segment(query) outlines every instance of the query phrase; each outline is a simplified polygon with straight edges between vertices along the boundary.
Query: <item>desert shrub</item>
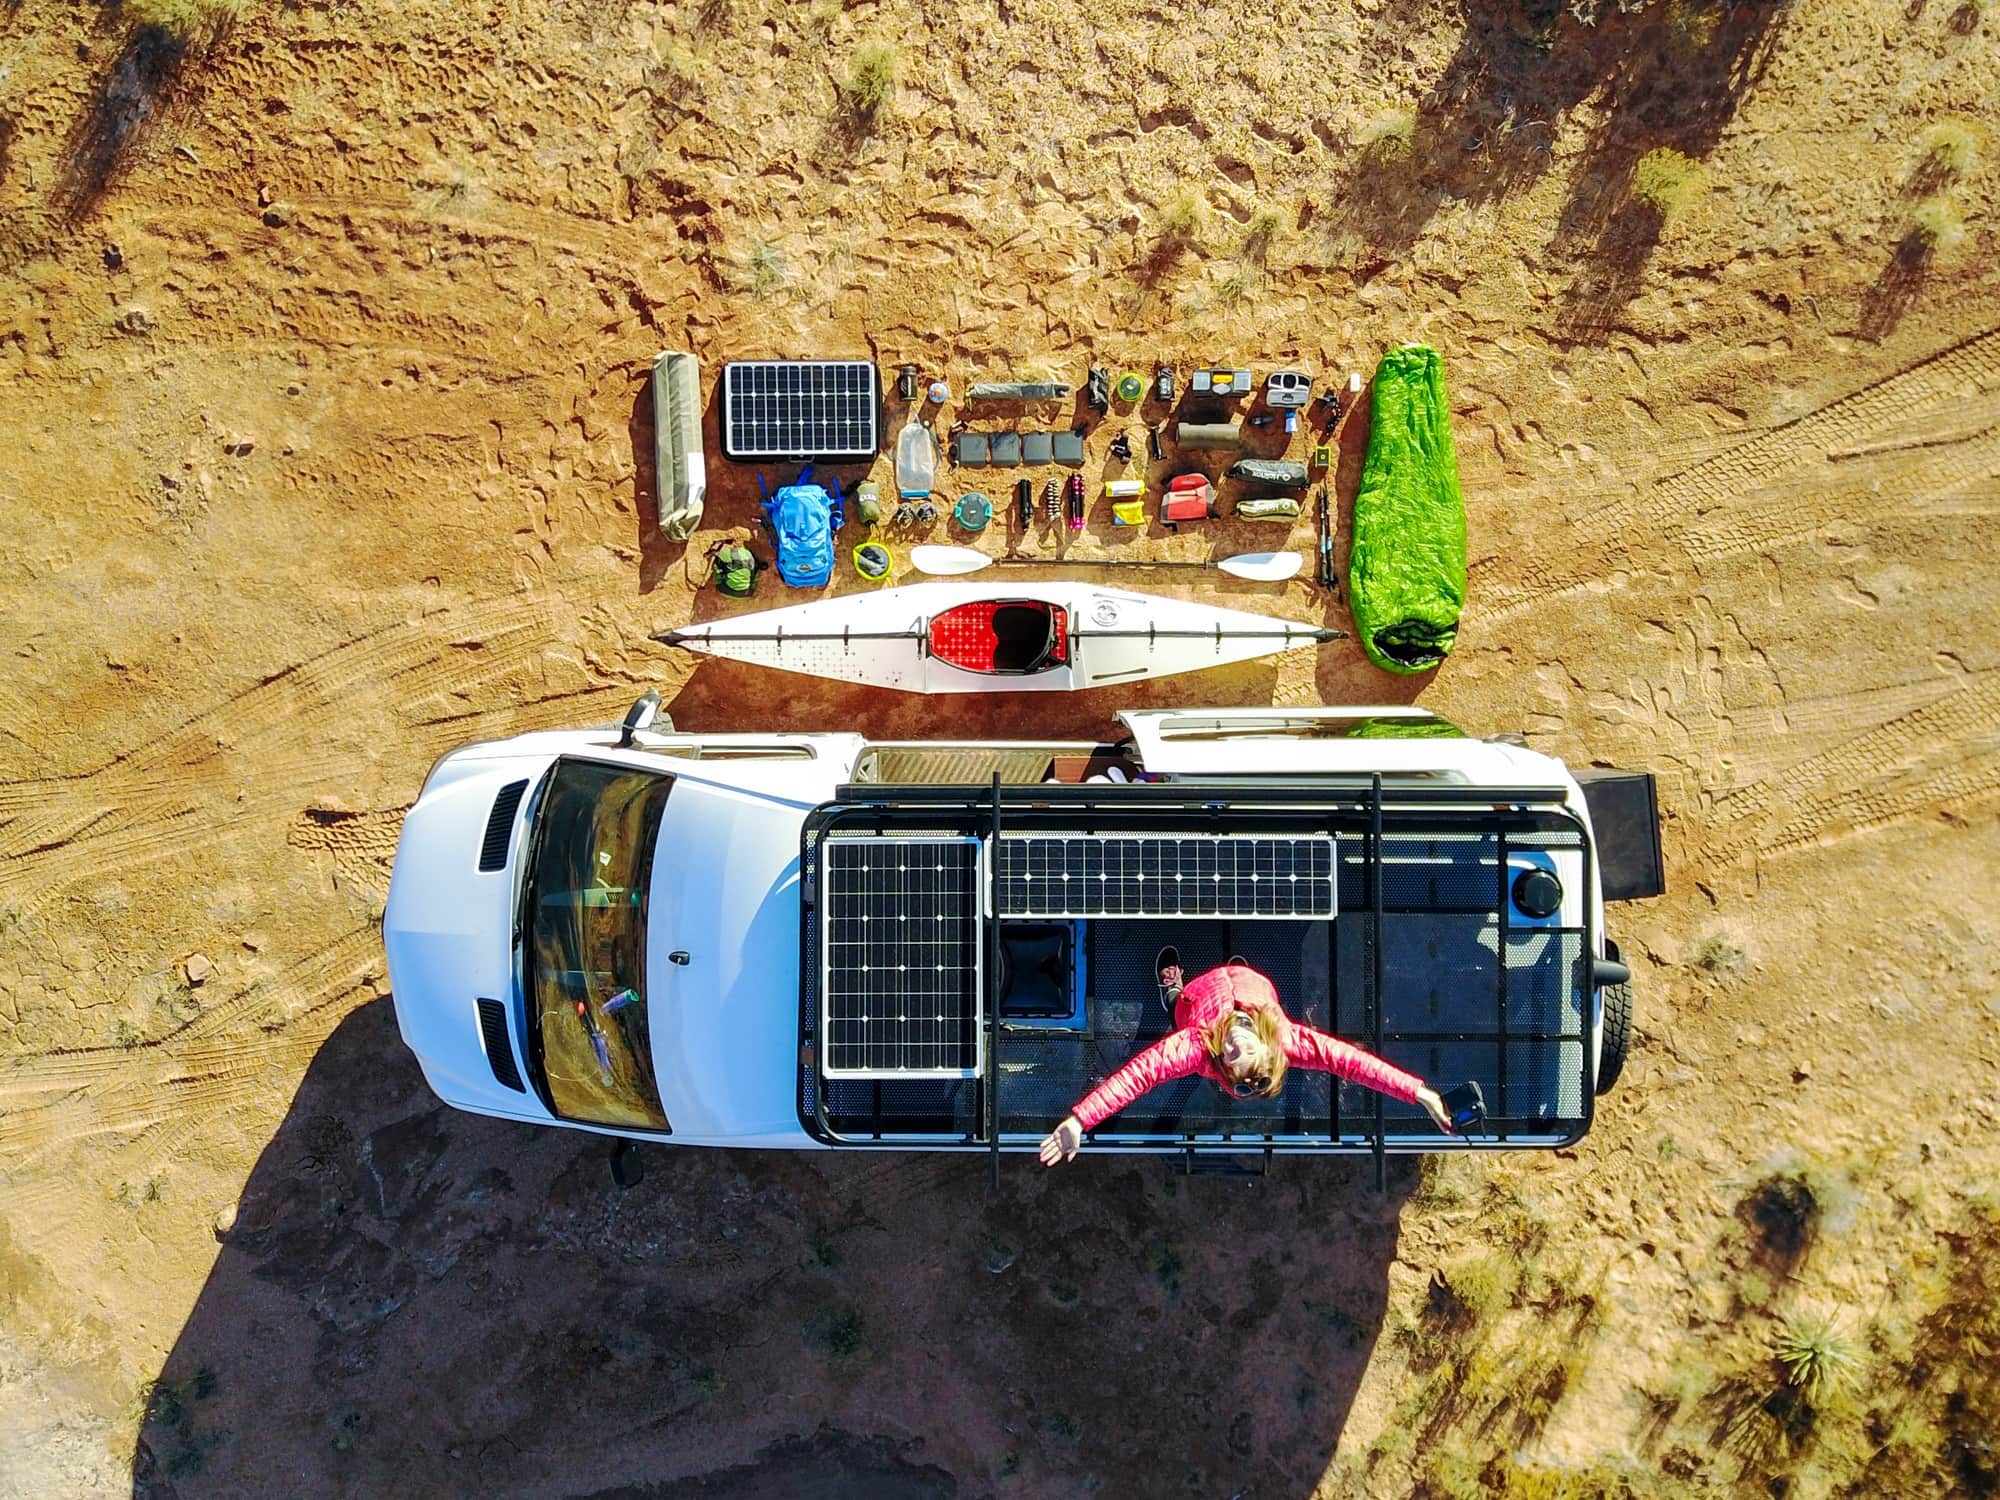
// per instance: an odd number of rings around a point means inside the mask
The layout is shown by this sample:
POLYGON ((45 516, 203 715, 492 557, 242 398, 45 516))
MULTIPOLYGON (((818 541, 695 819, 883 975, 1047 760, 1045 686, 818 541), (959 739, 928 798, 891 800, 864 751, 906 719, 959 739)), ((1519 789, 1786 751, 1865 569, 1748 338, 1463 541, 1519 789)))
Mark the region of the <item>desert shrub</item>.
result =
POLYGON ((152 27, 178 38, 187 38, 204 31, 218 30, 238 17, 247 7, 247 0, 123 0, 119 12, 137 26, 152 27))
POLYGON ((1251 299, 1257 284, 1255 278, 1248 272, 1239 268, 1224 273, 1215 284, 1215 305, 1225 309, 1241 307, 1251 299))
POLYGON ((1640 158, 1634 169, 1632 193, 1635 198, 1653 208, 1664 218, 1672 218, 1697 197, 1705 187, 1705 176, 1699 162, 1672 147, 1657 147, 1640 158))
POLYGON ((1447 1267, 1442 1274, 1452 1295, 1473 1319, 1484 1319, 1510 1305, 1521 1289, 1528 1268, 1522 1257, 1503 1251, 1492 1251, 1473 1256, 1447 1267))
POLYGON ((1177 244, 1198 242, 1205 237, 1209 220, 1209 206, 1205 197, 1192 184, 1181 188, 1161 206, 1157 226, 1159 238, 1164 242, 1177 244))
POLYGON ((807 1329, 808 1338, 828 1357, 835 1360, 852 1359, 866 1350, 865 1328, 860 1312, 851 1306, 832 1310, 809 1323, 807 1329))
POLYGON ((1924 159, 1947 173, 1958 175, 1970 170, 1976 162, 1980 135, 1967 121, 1945 120, 1928 127, 1920 139, 1924 159))
POLYGON ((1920 202, 1912 213, 1913 232, 1928 249, 1944 252, 1954 249, 1964 241, 1966 233, 1961 212, 1954 200, 1942 195, 1935 195, 1920 202))
POLYGON ((769 242, 757 241, 744 253, 741 265, 742 280, 747 289, 759 297, 768 296, 780 289, 788 281, 789 271, 782 249, 769 242))
POLYGON ((1356 143, 1362 153, 1381 161, 1392 161, 1407 158, 1414 150, 1417 119, 1415 111, 1399 106, 1378 111, 1360 130, 1356 143))
POLYGON ((1759 1271, 1752 1269, 1744 1272, 1739 1281, 1737 1290, 1739 1299, 1746 1308, 1759 1309, 1769 1306, 1775 1295, 1776 1288, 1768 1276, 1759 1271))
POLYGON ((697 85, 703 75, 704 67, 701 57, 684 38, 675 36, 664 39, 655 49, 655 70, 661 79, 682 90, 697 85))
POLYGON ((1254 212, 1246 228, 1243 250, 1245 257, 1260 263, 1264 262, 1284 234, 1284 216, 1277 208, 1263 207, 1254 212))
POLYGON ((1859 1199, 1849 1178, 1795 1151, 1786 1151, 1767 1161, 1765 1175, 1754 1184, 1737 1208, 1740 1216, 1752 1231, 1762 1252, 1783 1266, 1802 1258, 1824 1230, 1844 1231, 1853 1224, 1859 1199))
POLYGON ((848 73, 841 90, 850 109, 863 119, 872 119, 889 99, 896 83, 900 58, 898 49, 887 40, 873 39, 858 44, 850 56, 848 73))
POLYGON ((1743 948, 1721 936, 1709 935, 1698 944, 1689 959, 1691 965, 1716 978, 1736 977, 1748 968, 1747 954, 1743 948))
POLYGON ((1805 1311, 1787 1319, 1777 1343, 1777 1357, 1791 1383, 1803 1389, 1809 1398, 1817 1399, 1848 1383, 1856 1372, 1857 1359, 1854 1347, 1837 1316, 1805 1311))

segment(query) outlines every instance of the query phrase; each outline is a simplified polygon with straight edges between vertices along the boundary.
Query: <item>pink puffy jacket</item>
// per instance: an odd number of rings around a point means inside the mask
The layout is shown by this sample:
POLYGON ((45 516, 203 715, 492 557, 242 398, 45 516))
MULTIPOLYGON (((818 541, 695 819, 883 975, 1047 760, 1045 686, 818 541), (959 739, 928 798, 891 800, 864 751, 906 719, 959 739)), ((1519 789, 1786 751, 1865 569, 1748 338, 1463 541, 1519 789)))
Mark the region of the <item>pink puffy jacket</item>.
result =
MULTIPOLYGON (((1226 1086, 1225 1078, 1208 1054, 1204 1035, 1226 1010, 1282 1009, 1271 980, 1247 966, 1231 965, 1207 971, 1184 986, 1175 1009, 1176 1030, 1137 1054, 1075 1106, 1072 1115, 1087 1132, 1161 1083, 1197 1073, 1226 1086)), ((1327 1071, 1407 1103, 1414 1101, 1422 1080, 1357 1047, 1303 1023, 1286 1018, 1284 1050, 1290 1066, 1327 1071)))

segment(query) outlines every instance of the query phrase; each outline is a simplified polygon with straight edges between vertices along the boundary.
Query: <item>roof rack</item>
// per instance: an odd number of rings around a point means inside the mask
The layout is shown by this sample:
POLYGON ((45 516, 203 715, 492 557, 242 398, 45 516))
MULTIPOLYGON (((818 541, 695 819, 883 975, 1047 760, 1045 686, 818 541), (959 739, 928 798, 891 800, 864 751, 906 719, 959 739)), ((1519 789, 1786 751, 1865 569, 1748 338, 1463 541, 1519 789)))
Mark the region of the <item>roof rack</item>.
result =
MULTIPOLYGON (((996 1172, 1002 1150, 1030 1150, 1076 1098, 1143 1042, 1137 1035, 1108 1035, 1104 1015, 1144 1012, 1153 984, 1131 980, 1132 954, 1159 941, 1159 924, 1175 923, 1238 952, 1275 975, 1293 1013, 1363 1044, 1441 1082, 1476 1075, 1493 1104, 1486 1138, 1439 1137, 1419 1113, 1376 1095, 1343 1101, 1341 1083, 1305 1074, 1276 1101, 1229 1102, 1197 1080, 1171 1085, 1092 1135, 1122 1147, 1197 1155, 1314 1152, 1371 1155, 1380 1184, 1392 1151, 1560 1147, 1587 1131, 1592 1113, 1592 846, 1562 787, 1399 784, 1379 776, 1321 785, 1196 783, 848 786, 807 817, 801 845, 802 914, 799 1117, 808 1132, 826 1143, 986 1150, 996 1172), (828 842, 850 839, 977 839, 988 852, 981 866, 980 958, 979 1067, 961 1077, 828 1078, 821 1002, 826 960, 819 944, 828 842), (1236 842, 1258 833, 1271 848, 1308 839, 1331 844, 1340 899, 1332 912, 1262 917, 1237 905, 1212 916, 1162 915, 1151 905, 1072 918, 1079 951, 1090 950, 1091 1007, 1068 1026, 1012 1020, 1001 1012, 1002 928, 1011 921, 996 851, 1036 844, 1162 850, 1207 834, 1236 842), (1413 1000, 1410 953, 1457 942, 1459 974, 1477 1014, 1436 1014, 1436 1003, 1413 1000), (1522 870, 1560 861, 1579 878, 1565 914, 1532 922, 1516 910, 1509 891, 1522 870), (1306 993, 1302 951, 1324 966, 1323 993, 1306 993)), ((1093 879, 1116 879, 1111 866, 1083 866, 1093 879)))

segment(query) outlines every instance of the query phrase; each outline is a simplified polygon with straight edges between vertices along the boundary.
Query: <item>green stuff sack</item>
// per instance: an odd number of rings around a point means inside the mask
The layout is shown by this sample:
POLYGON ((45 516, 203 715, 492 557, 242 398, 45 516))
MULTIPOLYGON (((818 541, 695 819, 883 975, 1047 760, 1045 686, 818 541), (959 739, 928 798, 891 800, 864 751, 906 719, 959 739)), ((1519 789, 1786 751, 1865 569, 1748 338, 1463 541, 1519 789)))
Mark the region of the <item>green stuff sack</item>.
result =
POLYGON ((1453 648, 1466 590, 1466 528, 1441 360, 1434 348, 1407 344, 1386 354, 1375 375, 1369 445, 1354 508, 1349 588, 1357 635, 1371 660, 1388 671, 1407 674, 1434 668, 1453 648))
POLYGON ((719 546, 714 555, 713 577, 717 588, 724 595, 735 598, 748 598, 753 593, 759 564, 753 553, 739 544, 726 543, 719 546))

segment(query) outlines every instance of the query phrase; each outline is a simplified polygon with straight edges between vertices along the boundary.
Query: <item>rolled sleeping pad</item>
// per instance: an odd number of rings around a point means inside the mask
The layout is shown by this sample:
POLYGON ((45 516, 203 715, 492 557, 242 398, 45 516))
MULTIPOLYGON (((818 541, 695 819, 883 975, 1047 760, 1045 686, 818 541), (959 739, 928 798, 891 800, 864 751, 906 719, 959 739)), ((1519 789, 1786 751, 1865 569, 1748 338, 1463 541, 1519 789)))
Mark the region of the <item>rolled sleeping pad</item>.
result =
POLYGON ((1239 423, 1197 423, 1181 422, 1176 426, 1176 441, 1181 448, 1192 450, 1214 450, 1239 448, 1243 442, 1239 423))
POLYGON ((1234 513, 1237 517, 1250 520, 1289 521, 1296 520, 1301 513, 1300 501, 1293 497, 1280 496, 1242 500, 1237 503, 1234 513))
POLYGON ((1230 478, 1283 487, 1303 487, 1308 481, 1307 465, 1295 461, 1279 459, 1247 458, 1233 463, 1228 471, 1230 478))

